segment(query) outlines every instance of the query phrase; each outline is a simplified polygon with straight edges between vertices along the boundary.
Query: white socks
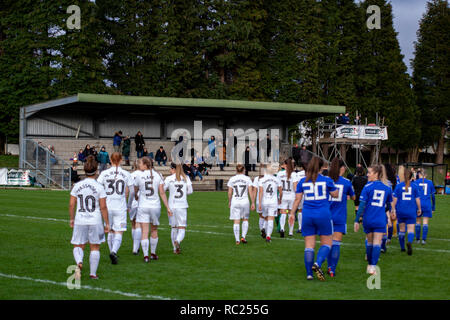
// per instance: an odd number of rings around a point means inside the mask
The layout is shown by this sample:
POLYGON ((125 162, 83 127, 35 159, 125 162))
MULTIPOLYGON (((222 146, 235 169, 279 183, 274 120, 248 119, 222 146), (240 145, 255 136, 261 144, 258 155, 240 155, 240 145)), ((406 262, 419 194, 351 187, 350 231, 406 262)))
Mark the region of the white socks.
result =
POLYGON ((108 234, 107 238, 108 248, 109 246, 109 250, 111 253, 113 246, 114 235, 113 231, 110 231, 108 234))
POLYGON ((141 240, 141 245, 143 252, 144 257, 148 257, 149 243, 149 239, 144 239, 146 240, 141 240))
POLYGON ((289 235, 293 235, 294 224, 290 225, 292 224, 289 224, 289 235))
POLYGON ((151 250, 151 254, 156 254, 156 249, 158 241, 158 238, 150 238, 150 244, 151 250))
POLYGON ((267 223, 268 227, 267 225, 267 229, 266 231, 267 237, 271 237, 272 232, 273 230, 274 220, 268 220, 267 223))
POLYGON ((260 216, 259 221, 259 226, 260 232, 264 227, 265 222, 264 218, 261 218, 260 216))
POLYGON ((280 219, 280 230, 283 231, 284 231, 285 227, 286 218, 286 214, 281 214, 280 219))
POLYGON ((248 227, 249 225, 248 221, 243 221, 242 224, 242 236, 245 240, 248 231, 248 227))
POLYGON ((239 242, 240 240, 239 236, 240 230, 240 225, 238 224, 234 224, 233 227, 234 234, 235 236, 236 242, 239 242))
POLYGON ((96 274, 100 259, 100 251, 91 251, 90 254, 90 260, 89 258, 90 264, 90 275, 95 276, 96 274))
POLYGON ((300 210, 297 214, 298 220, 298 230, 301 230, 302 226, 302 213, 300 210))
POLYGON ((80 247, 74 247, 73 252, 74 258, 76 262, 77 265, 81 263, 83 263, 83 257, 84 253, 82 248, 80 247))
POLYGON ((182 242, 185 236, 185 230, 184 228, 180 228, 179 230, 178 228, 178 232, 176 240, 179 244, 182 242))
POLYGON ((264 224, 264 228, 266 231, 267 234, 268 226, 268 220, 265 219, 264 224))
POLYGON ((118 233, 116 234, 114 234, 114 238, 113 243, 112 252, 117 253, 121 245, 122 241, 122 234, 118 233))
POLYGON ((174 248, 175 251, 176 248, 174 242, 177 241, 178 228, 173 227, 171 230, 171 236, 172 244, 174 248))
POLYGON ((142 232, 141 228, 137 228, 133 230, 132 229, 133 243, 133 252, 137 252, 139 249, 141 241, 142 232))

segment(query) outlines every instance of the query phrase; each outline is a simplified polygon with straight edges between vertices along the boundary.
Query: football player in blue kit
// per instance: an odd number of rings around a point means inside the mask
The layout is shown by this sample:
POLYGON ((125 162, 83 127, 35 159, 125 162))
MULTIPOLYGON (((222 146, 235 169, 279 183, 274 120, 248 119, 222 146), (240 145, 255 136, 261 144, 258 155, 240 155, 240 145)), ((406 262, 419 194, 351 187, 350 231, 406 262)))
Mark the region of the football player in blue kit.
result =
POLYGON ((330 204, 328 200, 330 195, 334 198, 338 197, 339 193, 331 178, 321 175, 319 171, 323 165, 323 161, 315 156, 309 163, 305 177, 298 182, 296 192, 296 197, 290 212, 290 217, 292 220, 303 197, 304 198, 302 220, 302 234, 305 238, 305 246, 304 259, 307 276, 307 280, 313 280, 313 271, 321 282, 325 280, 321 266, 327 257, 331 249, 332 241, 333 228, 331 219, 330 204), (316 260, 314 263, 316 235, 320 235, 320 248, 318 251, 316 260))
MULTIPOLYGON (((385 209, 386 205, 391 205, 392 200, 392 189, 381 181, 383 168, 379 165, 374 165, 368 168, 368 182, 364 187, 360 196, 360 203, 354 223, 354 231, 358 232, 360 226, 359 219, 362 214, 364 220, 362 220, 364 231, 367 236, 367 241, 366 252, 368 264, 367 269, 367 273, 376 274, 376 266, 380 257, 382 237, 385 232, 388 219, 388 214, 385 209)), ((392 213, 390 218, 395 218, 392 213)))
POLYGON ((428 232, 428 223, 430 218, 432 218, 432 215, 435 211, 435 189, 432 181, 426 179, 426 173, 424 169, 421 169, 418 173, 419 178, 416 182, 422 189, 420 200, 421 204, 422 216, 417 217, 415 230, 416 236, 416 242, 420 244, 421 226, 421 217, 422 219, 422 227, 423 231, 422 236, 422 244, 426 243, 428 232))
POLYGON ((330 167, 329 176, 333 181, 339 192, 337 198, 329 197, 330 204, 330 208, 333 227, 332 246, 328 256, 328 273, 331 277, 335 276, 336 269, 340 254, 340 248, 343 236, 347 233, 347 197, 349 197, 353 200, 355 200, 355 193, 351 181, 343 177, 346 169, 344 161, 334 157, 330 167))
POLYGON ((408 235, 407 238, 407 251, 408 255, 412 255, 412 245, 414 238, 414 230, 417 216, 421 216, 421 204, 420 199, 421 193, 420 188, 416 183, 412 182, 413 174, 410 170, 404 170, 404 181, 397 185, 394 191, 394 195, 393 208, 396 213, 399 224, 399 241, 402 253, 405 251, 405 224, 406 226, 408 235))

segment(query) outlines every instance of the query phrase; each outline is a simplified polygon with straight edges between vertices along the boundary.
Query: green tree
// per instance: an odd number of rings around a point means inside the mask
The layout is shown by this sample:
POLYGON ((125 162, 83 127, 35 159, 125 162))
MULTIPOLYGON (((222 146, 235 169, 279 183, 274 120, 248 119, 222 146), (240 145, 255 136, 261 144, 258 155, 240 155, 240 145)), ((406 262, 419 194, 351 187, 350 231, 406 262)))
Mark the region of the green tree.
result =
POLYGON ((421 110, 421 119, 422 133, 421 146, 432 146, 436 152, 436 163, 443 163, 444 157, 444 150, 446 127, 446 122, 450 117, 450 28, 450 10, 448 1, 444 0, 432 0, 427 3, 427 10, 420 22, 420 27, 418 33, 418 39, 415 45, 415 56, 412 62, 413 70, 414 89, 418 104, 421 110), (434 146, 437 141, 437 148, 434 146))

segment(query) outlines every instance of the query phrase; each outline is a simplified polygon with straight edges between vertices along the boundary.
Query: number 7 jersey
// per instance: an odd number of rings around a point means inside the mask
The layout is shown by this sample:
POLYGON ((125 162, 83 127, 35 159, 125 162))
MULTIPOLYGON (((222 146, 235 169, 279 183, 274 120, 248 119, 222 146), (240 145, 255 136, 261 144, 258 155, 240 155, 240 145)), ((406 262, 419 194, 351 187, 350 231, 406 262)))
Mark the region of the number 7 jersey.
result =
POLYGON ((186 176, 186 182, 182 176, 180 181, 176 181, 176 174, 171 174, 173 175, 167 177, 164 181, 164 190, 169 190, 169 199, 168 203, 170 208, 173 209, 175 208, 180 209, 188 208, 187 195, 193 193, 192 183, 189 177, 186 176))

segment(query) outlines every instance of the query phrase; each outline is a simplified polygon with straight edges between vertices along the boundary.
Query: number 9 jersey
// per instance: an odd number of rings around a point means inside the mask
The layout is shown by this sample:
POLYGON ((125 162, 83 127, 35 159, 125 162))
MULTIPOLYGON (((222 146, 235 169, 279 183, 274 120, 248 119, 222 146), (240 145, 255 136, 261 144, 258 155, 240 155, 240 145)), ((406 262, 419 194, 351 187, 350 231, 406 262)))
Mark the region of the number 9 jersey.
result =
POLYGON ((360 201, 365 201, 365 209, 363 215, 363 225, 365 229, 370 228, 376 229, 379 228, 384 230, 386 229, 387 219, 386 212, 385 208, 387 203, 391 203, 393 201, 392 194, 392 189, 388 186, 381 182, 382 181, 377 180, 366 184, 363 189, 360 196, 360 201))

